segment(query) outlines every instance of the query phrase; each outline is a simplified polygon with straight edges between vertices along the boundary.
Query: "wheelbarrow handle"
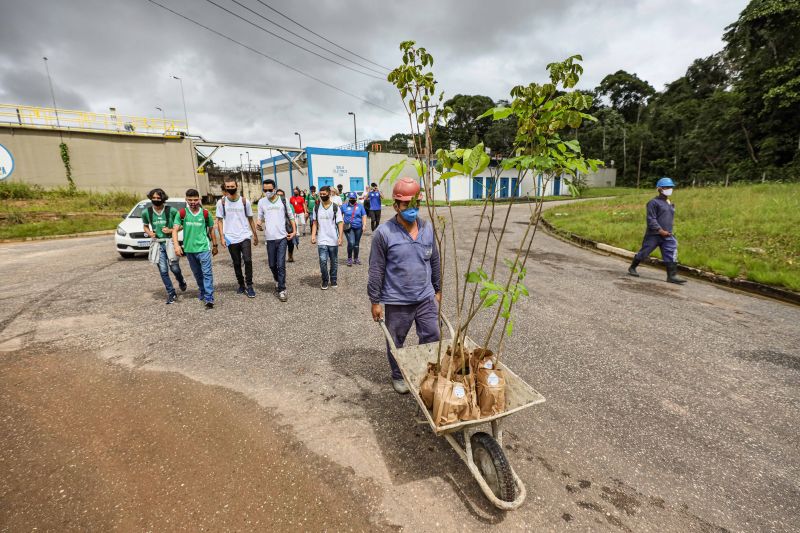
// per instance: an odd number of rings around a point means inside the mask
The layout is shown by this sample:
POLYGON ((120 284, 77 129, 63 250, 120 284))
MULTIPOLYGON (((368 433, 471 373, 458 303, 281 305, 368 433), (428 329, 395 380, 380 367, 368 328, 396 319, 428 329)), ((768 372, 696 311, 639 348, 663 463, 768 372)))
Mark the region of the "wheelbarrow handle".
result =
POLYGON ((383 318, 381 318, 377 321, 380 326, 386 338, 388 345, 389 343, 390 350, 393 354, 397 352, 397 348, 393 339, 387 327, 383 318))

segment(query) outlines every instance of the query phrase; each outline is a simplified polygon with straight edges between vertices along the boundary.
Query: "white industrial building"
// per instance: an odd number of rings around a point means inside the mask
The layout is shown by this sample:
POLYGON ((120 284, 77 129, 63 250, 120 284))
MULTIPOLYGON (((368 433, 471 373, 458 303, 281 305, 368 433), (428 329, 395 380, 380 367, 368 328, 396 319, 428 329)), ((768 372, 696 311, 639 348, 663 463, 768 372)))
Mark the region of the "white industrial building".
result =
MULTIPOLYGON (((393 164, 404 160, 408 162, 399 176, 417 177, 410 158, 402 154, 308 147, 304 149, 260 161, 263 179, 273 178, 279 187, 289 194, 294 187, 306 189, 313 185, 318 189, 326 184, 335 187, 341 184, 344 191, 364 192, 375 181, 386 198, 390 196, 392 185, 387 181, 380 183, 381 177, 393 164)), ((547 179, 529 174, 520 181, 515 170, 503 170, 497 175, 497 167, 490 166, 482 175, 471 179, 463 176, 454 177, 435 187, 434 198, 443 201, 447 192, 451 200, 483 199, 488 194, 495 194, 497 198, 536 196, 569 196, 569 190, 562 178, 547 179)))

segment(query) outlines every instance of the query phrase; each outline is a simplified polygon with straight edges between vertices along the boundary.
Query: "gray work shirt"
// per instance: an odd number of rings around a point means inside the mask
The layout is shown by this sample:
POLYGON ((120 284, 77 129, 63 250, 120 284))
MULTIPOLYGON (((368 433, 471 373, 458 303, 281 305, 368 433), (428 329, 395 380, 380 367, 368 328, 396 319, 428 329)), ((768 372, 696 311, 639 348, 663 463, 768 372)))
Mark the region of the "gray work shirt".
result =
POLYGON ((393 218, 378 227, 373 235, 369 263, 368 295, 372 304, 380 303, 394 305, 403 305, 416 304, 432 297, 441 290, 440 258, 433 232, 432 226, 429 222, 418 219, 418 235, 415 241, 402 225, 393 218))
POLYGON ((674 212, 675 208, 673 204, 660 196, 650 200, 647 204, 646 211, 647 229, 646 233, 651 235, 659 233, 659 229, 663 229, 671 233, 673 232, 674 212))

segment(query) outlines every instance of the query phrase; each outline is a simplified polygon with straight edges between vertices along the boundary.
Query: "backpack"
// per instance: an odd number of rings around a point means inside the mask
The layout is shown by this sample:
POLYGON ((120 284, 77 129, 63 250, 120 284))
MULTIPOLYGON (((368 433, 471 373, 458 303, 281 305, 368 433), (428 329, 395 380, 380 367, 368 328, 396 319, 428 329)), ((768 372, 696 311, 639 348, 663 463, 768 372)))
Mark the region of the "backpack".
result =
MULTIPOLYGON (((247 202, 245 198, 242 196, 240 196, 244 210, 245 216, 248 218, 252 218, 252 213, 249 217, 246 213, 247 202)), ((222 213, 222 217, 224 220, 226 216, 225 211, 225 205, 226 197, 223 196, 221 200, 222 213)), ((252 212, 252 206, 251 208, 251 214, 252 212)))
MULTIPOLYGON (((152 230, 155 213, 154 215, 153 205, 149 205, 147 209, 149 216, 149 224, 152 230)), ((170 212, 171 206, 164 204, 164 213, 167 227, 170 223, 170 212)))
MULTIPOLYGON (((318 213, 321 202, 321 200, 315 204, 314 213, 314 222, 319 228, 318 217, 318 213)), ((337 204, 331 202, 333 209, 333 218, 334 226, 337 230, 338 235, 338 226, 336 223, 337 208, 338 208, 337 204)))
POLYGON ((280 197, 284 207, 285 219, 285 229, 287 234, 291 234, 293 230, 293 226, 288 214, 288 208, 286 200, 284 197, 280 197))

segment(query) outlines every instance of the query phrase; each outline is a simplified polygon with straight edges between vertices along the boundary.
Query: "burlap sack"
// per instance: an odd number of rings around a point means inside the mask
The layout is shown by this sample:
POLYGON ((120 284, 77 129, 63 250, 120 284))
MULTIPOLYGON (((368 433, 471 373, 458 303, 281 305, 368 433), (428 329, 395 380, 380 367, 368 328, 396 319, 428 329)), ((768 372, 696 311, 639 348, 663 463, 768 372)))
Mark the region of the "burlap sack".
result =
POLYGON ((451 363, 452 365, 452 370, 451 374, 455 374, 457 372, 461 372, 462 369, 466 367, 463 350, 459 350, 458 354, 454 358, 452 354, 452 347, 448 347, 447 350, 446 355, 441 358, 441 375, 447 376, 451 363))
POLYGON ((457 374, 452 377, 454 382, 460 383, 464 386, 468 399, 468 408, 460 416, 460 421, 479 419, 481 414, 478 402, 476 386, 473 372, 466 375, 457 374))
POLYGON ((434 386, 438 372, 438 364, 431 362, 428 363, 427 371, 420 384, 420 395, 425 405, 429 409, 431 409, 433 405, 434 395, 434 386))
POLYGON ((506 381, 503 372, 498 369, 478 368, 476 375, 476 384, 478 404, 480 408, 481 416, 485 417, 501 413, 505 410, 505 391, 506 381))
POLYGON ((477 373, 477 370, 481 368, 491 369, 495 368, 496 362, 492 351, 481 348, 477 348, 472 353, 471 361, 473 367, 473 371, 477 373))
POLYGON ((469 415, 470 407, 467 391, 463 384, 440 377, 436 382, 434 393, 433 407, 432 412, 435 424, 439 427, 455 423, 462 419, 462 416, 469 415))

